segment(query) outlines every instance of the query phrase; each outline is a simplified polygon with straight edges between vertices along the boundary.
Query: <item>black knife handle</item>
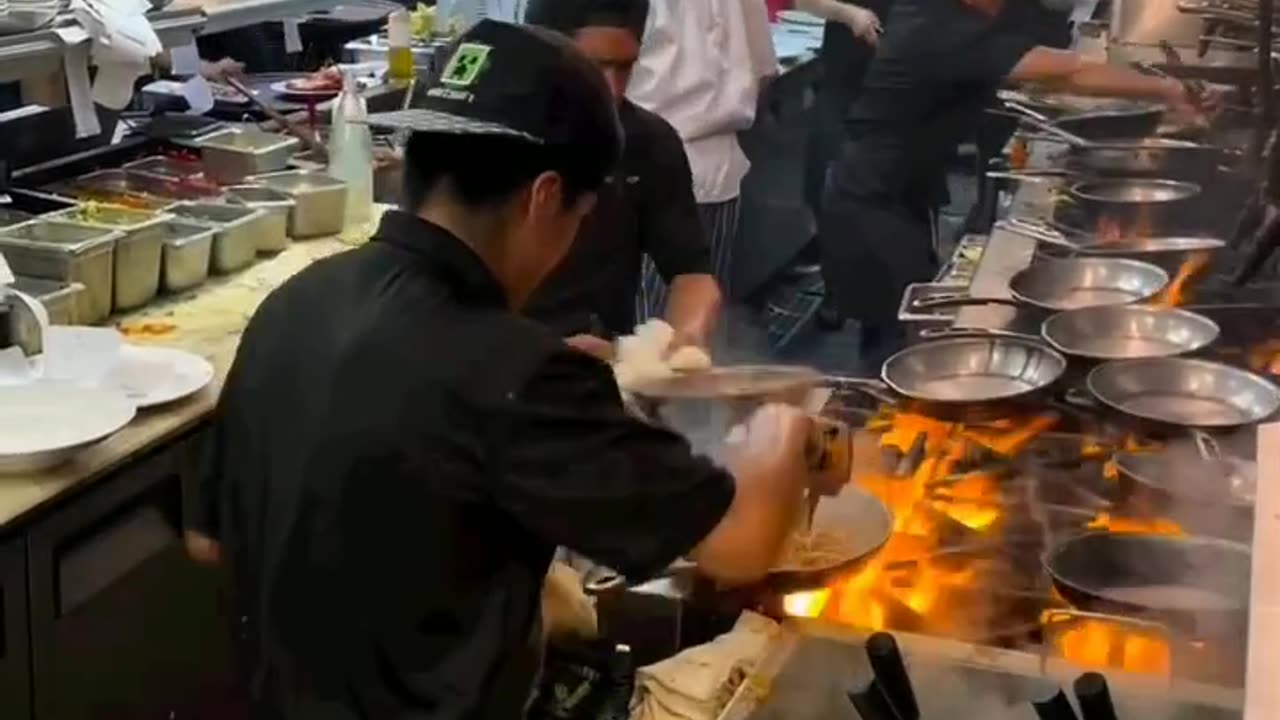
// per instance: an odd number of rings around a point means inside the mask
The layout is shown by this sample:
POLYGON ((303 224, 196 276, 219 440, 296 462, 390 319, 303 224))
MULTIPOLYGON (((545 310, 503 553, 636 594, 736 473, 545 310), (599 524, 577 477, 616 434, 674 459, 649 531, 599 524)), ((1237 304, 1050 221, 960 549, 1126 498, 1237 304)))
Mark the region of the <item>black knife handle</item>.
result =
POLYGON ((873 678, 864 689, 852 691, 847 694, 849 699, 863 720, 905 720, 898 716, 880 684, 873 678))
POLYGON ((875 633, 869 637, 866 643, 866 652, 877 681, 886 693, 898 716, 903 720, 918 720, 920 713, 917 701, 900 651, 893 636, 887 633, 875 633))
POLYGON ((1074 683, 1074 688, 1080 707, 1083 720, 1118 720, 1107 683, 1103 675, 1095 672, 1091 672, 1080 676, 1074 683))
POLYGON ((1065 692, 1059 688, 1053 695, 1045 699, 1033 701, 1031 704, 1040 720, 1079 720, 1065 692))

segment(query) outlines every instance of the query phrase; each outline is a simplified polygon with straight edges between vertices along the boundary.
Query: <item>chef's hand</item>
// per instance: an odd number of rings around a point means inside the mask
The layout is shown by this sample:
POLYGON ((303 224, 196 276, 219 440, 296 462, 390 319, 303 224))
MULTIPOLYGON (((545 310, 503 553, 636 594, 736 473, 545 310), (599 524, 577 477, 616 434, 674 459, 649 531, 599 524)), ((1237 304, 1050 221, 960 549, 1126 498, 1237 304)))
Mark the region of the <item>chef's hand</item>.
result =
POLYGON ((584 334, 578 334, 565 339, 566 344, 579 351, 597 358, 606 363, 612 362, 614 355, 614 345, 608 341, 592 335, 584 334))
POLYGON ((1198 87, 1194 93, 1187 84, 1170 78, 1167 85, 1168 90, 1165 94, 1165 100, 1175 115, 1176 121, 1189 124, 1206 124, 1221 108, 1223 101, 1223 94, 1220 89, 1210 86, 1198 87))
POLYGON ((839 21, 847 26, 855 36, 872 45, 876 45, 883 29, 880 18, 873 12, 857 5, 844 5, 839 21))
POLYGON ((224 82, 229 78, 241 79, 245 73, 245 64, 230 58, 224 58, 215 62, 201 61, 200 75, 210 82, 224 82))
POLYGON ((781 404, 768 404, 756 411, 741 430, 731 434, 729 442, 733 464, 746 464, 765 469, 771 473, 783 474, 799 481, 807 478, 809 473, 805 450, 813 425, 810 417, 797 407, 781 404))
POLYGON ((218 566, 222 560, 221 546, 218 542, 209 537, 194 531, 186 531, 183 536, 188 555, 195 562, 202 565, 218 566))

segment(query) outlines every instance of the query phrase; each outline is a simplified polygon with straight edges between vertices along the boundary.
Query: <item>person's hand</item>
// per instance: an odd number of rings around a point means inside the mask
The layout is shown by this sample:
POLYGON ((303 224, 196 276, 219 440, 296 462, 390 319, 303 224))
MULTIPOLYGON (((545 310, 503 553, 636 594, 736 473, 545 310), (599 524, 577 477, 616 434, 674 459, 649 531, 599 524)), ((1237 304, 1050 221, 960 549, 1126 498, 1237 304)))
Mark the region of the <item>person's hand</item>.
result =
POLYGON ((876 45, 883 29, 880 18, 873 12, 857 5, 843 5, 839 21, 851 30, 855 36, 872 45, 876 45))
POLYGON ((606 363, 612 362, 614 355, 614 345, 608 341, 592 335, 580 334, 565 339, 565 343, 574 349, 592 356, 606 363))
POLYGON ((201 565, 216 566, 220 564, 222 560, 221 546, 218 542, 200 533, 193 531, 185 531, 184 540, 188 555, 193 561, 201 565))
POLYGON ((1165 101, 1174 116, 1175 123, 1183 125, 1206 125, 1221 108, 1223 101, 1223 95, 1220 89, 1209 86, 1196 87, 1194 91, 1185 83, 1171 78, 1166 84, 1165 101))
POLYGON ((230 58, 224 58, 215 62, 202 61, 200 74, 207 80, 213 82, 224 82, 229 78, 242 78, 245 73, 245 64, 230 58))
POLYGON ((795 478, 797 482, 806 482, 809 473, 805 450, 813 425, 811 418, 799 408, 782 404, 768 404, 760 408, 750 417, 745 426, 731 434, 729 441, 734 459, 738 462, 758 467, 767 467, 771 472, 783 474, 795 478))

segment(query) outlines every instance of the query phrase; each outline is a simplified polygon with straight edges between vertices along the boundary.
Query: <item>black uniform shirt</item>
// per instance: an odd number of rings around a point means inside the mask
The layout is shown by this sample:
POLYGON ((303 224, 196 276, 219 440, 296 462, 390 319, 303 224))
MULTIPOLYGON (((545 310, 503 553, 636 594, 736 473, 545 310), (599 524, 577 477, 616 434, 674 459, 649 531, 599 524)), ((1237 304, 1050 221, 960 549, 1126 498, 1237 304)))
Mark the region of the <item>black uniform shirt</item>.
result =
POLYGON ((558 335, 509 311, 501 288, 475 254, 448 232, 405 213, 388 213, 373 243, 315 263, 268 297, 248 326, 214 418, 214 462, 201 490, 207 515, 199 525, 222 542, 233 572, 242 625, 238 628, 255 699, 264 718, 298 720, 519 717, 536 670, 539 593, 555 547, 561 544, 637 578, 654 572, 697 544, 719 521, 732 499, 733 482, 725 472, 692 455, 682 438, 625 415, 609 367, 565 347, 558 335))
POLYGON ((835 178, 847 191, 861 197, 908 196, 921 203, 936 205, 945 200, 944 163, 957 144, 975 132, 982 110, 1022 57, 1036 45, 1034 35, 1023 26, 1020 13, 1009 9, 1029 0, 1008 0, 1004 11, 993 19, 965 5, 961 0, 894 0, 878 49, 849 117, 850 136, 855 138, 857 156, 842 164, 843 176, 835 178))
POLYGON ((648 254, 666 282, 681 274, 712 273, 711 247, 700 221, 692 186, 691 172, 682 142, 673 127, 658 116, 625 100, 618 111, 625 137, 624 155, 618 170, 599 195, 596 207, 585 221, 569 254, 523 310, 526 315, 546 323, 563 335, 596 331, 590 318, 597 318, 609 336, 631 333, 635 323, 635 301, 643 255, 648 254))

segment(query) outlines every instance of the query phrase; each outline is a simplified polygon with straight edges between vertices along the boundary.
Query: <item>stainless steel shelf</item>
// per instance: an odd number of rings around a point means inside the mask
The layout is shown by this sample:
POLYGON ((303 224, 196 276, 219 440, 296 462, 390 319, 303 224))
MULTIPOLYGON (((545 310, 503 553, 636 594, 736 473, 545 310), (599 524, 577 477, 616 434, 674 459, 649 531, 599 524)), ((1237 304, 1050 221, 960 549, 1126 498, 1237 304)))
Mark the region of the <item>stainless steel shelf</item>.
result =
POLYGON ((197 2, 193 0, 178 0, 172 7, 176 9, 200 9, 207 17, 202 33, 215 33, 255 24, 266 21, 293 18, 301 20, 309 12, 333 8, 341 4, 340 0, 216 0, 212 2, 197 2))

